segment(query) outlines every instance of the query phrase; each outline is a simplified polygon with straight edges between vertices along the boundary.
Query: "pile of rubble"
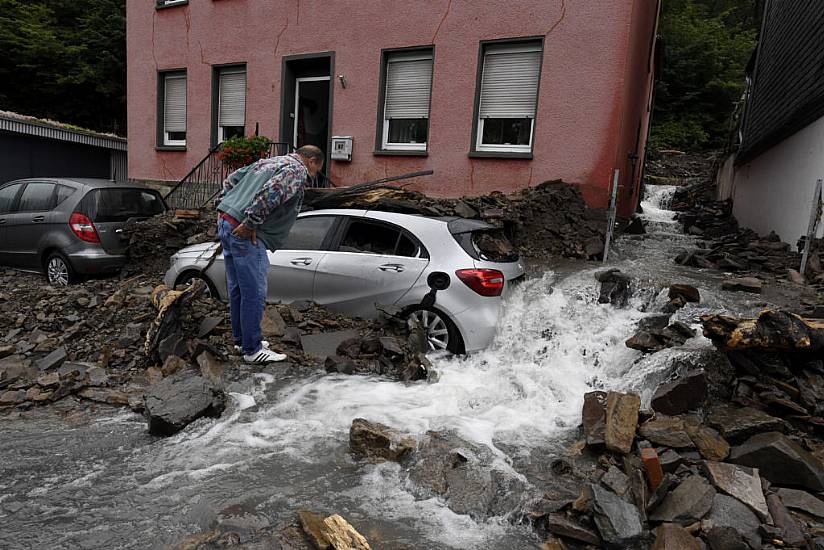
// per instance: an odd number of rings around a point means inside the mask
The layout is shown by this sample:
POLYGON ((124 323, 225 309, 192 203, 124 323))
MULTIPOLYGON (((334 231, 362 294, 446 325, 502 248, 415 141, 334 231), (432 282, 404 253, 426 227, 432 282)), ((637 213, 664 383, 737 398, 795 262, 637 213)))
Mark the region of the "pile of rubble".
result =
MULTIPOLYGON (((248 371, 234 348, 226 305, 196 290, 197 285, 176 291, 161 286, 151 287, 151 278, 135 277, 125 280, 93 280, 67 289, 51 287, 42 278, 9 271, 0 277, 0 313, 0 410, 22 410, 73 395, 87 401, 127 407, 147 413, 153 433, 171 434, 203 414, 219 414, 225 404, 224 384, 248 371)), ((262 332, 277 350, 287 355, 289 364, 308 369, 324 368, 329 372, 348 374, 376 374, 400 380, 432 379, 435 375, 424 355, 429 346, 422 331, 388 311, 378 320, 360 320, 336 314, 308 301, 286 305, 267 305, 262 332)))
POLYGON ((716 170, 718 159, 717 153, 686 153, 674 150, 660 150, 648 149, 645 161, 644 184, 657 185, 666 185, 687 186, 712 179, 716 170))
POLYGON ((432 198, 417 192, 398 187, 384 186, 345 190, 330 195, 318 190, 307 195, 306 206, 313 208, 358 208, 437 216, 456 216, 471 219, 482 219, 500 227, 524 256, 539 259, 559 256, 594 259, 602 255, 607 221, 606 210, 588 208, 576 186, 557 180, 520 190, 508 195, 498 192, 482 196, 457 199, 432 198))

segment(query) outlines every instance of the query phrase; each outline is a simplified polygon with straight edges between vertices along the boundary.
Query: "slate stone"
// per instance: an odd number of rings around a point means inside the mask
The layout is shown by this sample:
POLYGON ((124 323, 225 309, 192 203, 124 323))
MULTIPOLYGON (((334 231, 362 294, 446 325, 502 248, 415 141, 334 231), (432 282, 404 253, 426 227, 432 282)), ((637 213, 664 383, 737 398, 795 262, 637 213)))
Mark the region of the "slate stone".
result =
POLYGON ((351 330, 344 330, 307 335, 302 335, 301 340, 304 352, 313 354, 319 357, 330 356, 336 355, 338 346, 343 342, 349 339, 358 337, 358 331, 349 329, 351 330))
POLYGON ((682 464, 683 460, 680 454, 671 449, 668 449, 659 455, 659 460, 663 471, 667 473, 672 473, 682 464))
POLYGON ((668 298, 673 299, 679 297, 683 298, 685 302, 691 302, 696 303, 700 302, 700 294, 697 288, 693 286, 684 284, 674 284, 670 286, 668 293, 668 298))
POLYGON ((686 428, 687 433, 703 457, 708 460, 717 461, 723 460, 728 456, 730 449, 729 443, 715 430, 702 424, 698 425, 687 423, 686 428))
POLYGON ((264 311, 264 314, 261 323, 261 333, 264 338, 275 338, 283 336, 286 332, 287 326, 277 309, 273 306, 267 306, 264 311))
POLYGON ((781 530, 781 537, 786 544, 793 545, 799 545, 805 543, 805 537, 799 526, 789 513, 778 494, 769 494, 766 498, 769 511, 774 523, 775 527, 781 530))
POLYGON ((67 358, 67 352, 64 347, 60 347, 49 354, 37 362, 37 368, 42 371, 43 371, 59 367, 67 358))
POLYGON ((766 522, 769 517, 769 512, 763 492, 761 480, 758 470, 726 463, 707 461, 705 465, 710 479, 720 491, 741 501, 753 510, 762 522, 766 522))
POLYGON ((753 293, 761 293, 762 288, 762 284, 759 279, 752 277, 746 277, 742 278, 733 278, 722 282, 722 290, 735 291, 741 291, 753 293))
POLYGON ((601 539, 598 534, 562 514, 556 513, 551 513, 547 518, 547 529, 550 533, 592 545, 597 546, 601 545, 601 539))
POLYGON ((746 540, 754 545, 760 544, 759 527, 761 523, 755 514, 745 505, 736 499, 732 497, 719 493, 714 496, 711 509, 706 518, 706 522, 711 522, 711 525, 719 527, 730 527, 734 529, 746 540))
POLYGON ((214 388, 223 388, 224 365, 209 351, 204 351, 197 356, 197 361, 202 375, 214 388))
POLYGON ((650 550, 700 550, 701 547, 697 539, 681 526, 673 523, 666 523, 659 526, 655 531, 656 538, 650 550))
POLYGON ((750 548, 744 540, 739 532, 734 528, 726 526, 715 526, 710 528, 706 535, 707 543, 709 546, 710 550, 750 550, 750 548))
POLYGON ((620 496, 624 496, 627 492, 630 486, 630 478, 618 468, 614 466, 611 466, 601 479, 601 483, 620 496))
POLYGON ((293 345, 299 348, 302 348, 301 340, 302 338, 302 334, 300 329, 296 327, 288 327, 285 334, 281 339, 282 342, 288 344, 293 345))
POLYGON ((713 498, 716 492, 711 485, 698 475, 692 475, 681 482, 675 490, 668 494, 650 517, 650 521, 663 522, 672 522, 684 525, 689 525, 703 518, 713 505, 713 498))
POLYGON ((769 432, 753 436, 744 443, 732 449, 729 460, 731 462, 759 469, 761 475, 774 484, 803 487, 816 492, 824 490, 824 465, 817 459, 799 445, 782 434, 777 432, 769 432))
POLYGON ((651 405, 655 411, 668 415, 678 415, 701 406, 706 398, 707 394, 707 384, 706 373, 699 369, 688 373, 676 380, 659 385, 652 398, 651 405))
POLYGON ((786 488, 779 488, 776 492, 781 499, 785 507, 801 511, 820 518, 824 518, 824 502, 805 491, 786 488))
POLYGON ((605 392, 595 391, 584 394, 584 401, 582 413, 582 420, 585 439, 588 446, 595 447, 599 447, 605 445, 606 409, 606 398, 607 394, 605 392))
POLYGON ((759 410, 748 407, 740 408, 724 405, 710 409, 705 423, 717 430, 728 442, 733 443, 741 442, 752 435, 767 431, 785 431, 785 423, 780 419, 769 415, 759 410))
POLYGON ((692 441, 686 431, 686 427, 683 418, 659 415, 641 425, 638 429, 639 434, 646 439, 656 444, 674 448, 690 448, 694 446, 692 441))
POLYGON ((613 493, 596 485, 590 485, 595 523, 603 540, 609 544, 626 547, 631 545, 639 539, 643 532, 643 528, 640 515, 637 508, 613 493))
POLYGON ((181 430, 187 425, 201 416, 219 417, 225 407, 224 397, 222 392, 211 387, 204 378, 197 376, 188 376, 183 373, 179 373, 163 380, 149 389, 144 398, 149 430, 153 435, 171 435, 181 430))
POLYGON ((416 440, 410 436, 404 436, 388 426, 361 418, 354 419, 350 428, 350 450, 357 456, 365 457, 373 461, 382 461, 386 460, 399 462, 414 451, 416 447, 416 440))
POLYGON ((200 324, 198 329, 197 338, 204 338, 220 325, 223 320, 223 317, 213 316, 208 316, 203 319, 200 324))
POLYGON ((640 396, 633 394, 626 394, 610 391, 607 395, 605 437, 606 447, 614 452, 629 453, 634 440, 640 405, 640 396))

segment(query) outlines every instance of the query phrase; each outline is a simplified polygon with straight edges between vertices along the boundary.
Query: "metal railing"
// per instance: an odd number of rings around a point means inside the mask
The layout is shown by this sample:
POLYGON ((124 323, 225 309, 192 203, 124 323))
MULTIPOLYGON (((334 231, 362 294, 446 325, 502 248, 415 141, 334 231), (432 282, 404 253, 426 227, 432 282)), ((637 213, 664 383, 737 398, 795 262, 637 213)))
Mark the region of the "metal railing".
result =
MULTIPOLYGON (((222 161, 220 157, 221 144, 219 144, 210 150, 208 154, 165 196, 166 202, 170 208, 188 209, 197 209, 208 205, 222 188, 222 183, 231 171, 222 161)), ((291 144, 280 142, 272 142, 267 156, 275 156, 284 155, 292 151, 291 144)))

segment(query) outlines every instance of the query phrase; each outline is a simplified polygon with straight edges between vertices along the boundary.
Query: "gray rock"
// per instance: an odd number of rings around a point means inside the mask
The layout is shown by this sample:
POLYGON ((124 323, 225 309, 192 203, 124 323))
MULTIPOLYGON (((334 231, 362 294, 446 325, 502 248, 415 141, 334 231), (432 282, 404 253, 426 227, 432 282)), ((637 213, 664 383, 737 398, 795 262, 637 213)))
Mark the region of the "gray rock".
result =
POLYGON ((729 279, 723 282, 722 283, 722 290, 735 291, 742 291, 754 293, 761 293, 762 288, 762 284, 759 279, 752 277, 746 277, 742 278, 729 279))
POLYGON ((58 367, 67 359, 67 353, 65 347, 60 347, 47 355, 37 363, 37 368, 42 371, 58 367))
POLYGON ((501 468, 499 458, 488 447, 468 442, 451 432, 429 432, 420 442, 409 472, 409 478, 418 489, 420 498, 430 498, 433 494, 443 497, 448 507, 456 513, 468 515, 477 520, 484 520, 490 517, 507 515, 520 504, 527 486, 525 482, 511 470, 501 468))
POLYGON ((640 515, 637 508, 613 493, 596 485, 591 485, 591 489, 594 517, 595 522, 602 538, 609 544, 624 547, 630 546, 638 540, 643 533, 643 528, 640 515))
POLYGON ((785 431, 785 425, 782 420, 750 407, 739 408, 723 405, 711 409, 707 417, 706 423, 719 431, 726 440, 732 443, 739 442, 755 434, 767 431, 785 431))
POLYGON ((697 475, 692 475, 681 482, 675 490, 668 494, 650 517, 650 521, 678 523, 682 525, 689 525, 703 518, 713 505, 713 498, 716 493, 712 486, 701 477, 697 475))
POLYGON ((726 463, 709 461, 705 463, 710 479, 720 491, 741 501, 753 510, 758 516, 760 520, 766 522, 769 517, 769 512, 763 492, 761 481, 758 470, 726 463))
POLYGON ((360 418, 354 419, 350 428, 350 449, 355 456, 365 457, 373 461, 382 461, 386 460, 399 462, 413 452, 416 447, 416 440, 410 436, 404 436, 388 426, 360 418))
POLYGON ((104 368, 96 367, 92 367, 87 370, 87 377, 89 385, 94 386, 105 386, 108 382, 108 376, 104 368))
POLYGON ((164 363, 171 356, 176 356, 181 357, 187 354, 188 348, 185 337, 179 333, 172 333, 161 341, 158 346, 157 351, 161 363, 164 363))
POLYGON ((696 303, 700 302, 700 294, 697 288, 693 286, 685 284, 674 284, 670 286, 668 293, 668 298, 673 299, 680 296, 686 302, 691 302, 696 303))
POLYGON ((710 528, 706 535, 707 542, 711 550, 750 550, 750 547, 746 544, 738 531, 732 527, 722 526, 715 526, 710 528))
POLYGON ((721 494, 716 494, 713 500, 711 509, 705 520, 715 527, 730 527, 734 529, 745 539, 755 547, 760 543, 759 527, 761 523, 755 514, 745 505, 733 497, 721 494))
POLYGON ((802 511, 806 513, 820 518, 824 518, 824 502, 805 491, 785 488, 778 488, 777 493, 785 507, 802 511))
POLYGON ((782 538, 784 542, 790 545, 799 545, 805 543, 805 537, 799 526, 789 513, 777 494, 771 494, 766 497, 769 510, 776 528, 780 529, 782 538))
POLYGON ((349 329, 351 330, 345 330, 307 335, 302 336, 301 340, 304 352, 313 354, 319 357, 330 356, 336 355, 338 346, 345 341, 359 336, 358 331, 349 329))
POLYGON ((454 207, 454 211, 457 216, 465 218, 473 219, 478 217, 478 212, 473 208, 467 204, 463 201, 457 201, 454 207))
POLYGON ((599 303, 610 303, 616 307, 625 307, 628 303, 631 293, 630 284, 631 280, 630 277, 622 273, 617 269, 609 269, 609 270, 597 273, 595 277, 601 283, 599 303))
POLYGON ((223 388, 224 365, 209 351, 204 351, 197 356, 197 362, 200 367, 201 374, 214 388, 223 388))
POLYGON ((266 306, 261 323, 261 332, 264 338, 279 337, 283 336, 286 332, 287 326, 281 315, 274 306, 266 306))
POLYGON ((758 468, 762 476, 775 484, 804 487, 815 492, 824 490, 824 465, 817 459, 799 445, 782 434, 777 432, 768 432, 753 436, 744 443, 732 449, 730 454, 729 461, 738 464, 758 468))
POLYGON ((685 529, 679 525, 670 523, 665 523, 658 527, 655 532, 656 538, 651 550, 700 550, 701 547, 699 541, 694 537, 685 529))
POLYGON ((184 373, 179 373, 157 383, 151 387, 145 396, 145 409, 148 420, 149 432, 155 435, 171 435, 181 430, 187 425, 201 416, 219 417, 225 407, 224 397, 222 392, 211 387, 204 378, 197 376, 188 376, 184 373))
POLYGON ((601 479, 602 484, 620 496, 624 496, 627 492, 630 486, 630 478, 618 468, 614 466, 611 466, 601 479))
POLYGON ((682 464, 683 460, 680 454, 670 449, 668 449, 659 455, 659 460, 663 471, 667 473, 672 473, 682 464))
POLYGON ((220 325, 223 320, 223 317, 212 316, 208 316, 203 319, 200 324, 198 329, 197 338, 204 338, 220 325))
POLYGON ((701 370, 695 370, 673 381, 659 385, 652 398, 651 405, 655 411, 668 415, 677 415, 696 408, 702 405, 707 395, 707 381, 705 372, 701 370))
POLYGON ((687 432, 683 419, 679 417, 672 417, 663 415, 659 415, 654 418, 646 422, 639 427, 638 431, 641 436, 656 444, 676 448, 692 448, 694 445, 687 432))
POLYGON ((300 329, 296 327, 288 327, 284 335, 281 340, 284 343, 292 345, 302 349, 301 338, 302 340, 302 334, 300 329))

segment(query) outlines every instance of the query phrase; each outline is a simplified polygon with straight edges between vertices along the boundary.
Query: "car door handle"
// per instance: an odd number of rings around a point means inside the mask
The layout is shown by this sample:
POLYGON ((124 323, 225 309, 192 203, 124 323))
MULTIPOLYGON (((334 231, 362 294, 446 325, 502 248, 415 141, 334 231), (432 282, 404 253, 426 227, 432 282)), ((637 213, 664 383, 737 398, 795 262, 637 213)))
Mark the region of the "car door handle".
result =
POLYGON ((39 222, 43 222, 45 219, 45 217, 43 216, 36 216, 32 218, 32 222, 39 223, 39 222))
POLYGON ((290 261, 294 265, 305 265, 303 266, 310 265, 312 262, 312 258, 305 257, 303 258, 295 258, 290 261))
POLYGON ((8 221, 5 219, 0 219, 0 225, 2 225, 6 223, 8 221))
POLYGON ((405 268, 402 264, 384 264, 380 266, 379 265, 379 269, 383 271, 388 271, 403 272, 405 268))

